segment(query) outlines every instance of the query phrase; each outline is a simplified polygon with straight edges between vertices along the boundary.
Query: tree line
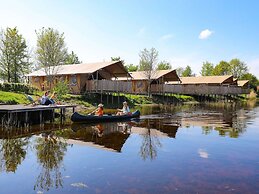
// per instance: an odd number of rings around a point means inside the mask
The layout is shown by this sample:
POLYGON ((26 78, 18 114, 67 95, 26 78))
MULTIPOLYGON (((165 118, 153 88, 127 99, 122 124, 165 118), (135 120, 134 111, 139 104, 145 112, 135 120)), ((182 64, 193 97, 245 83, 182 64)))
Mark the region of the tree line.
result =
POLYGON ((36 49, 33 51, 30 50, 24 37, 18 31, 17 27, 13 28, 8 27, 4 30, 1 30, 0 35, 0 80, 8 82, 19 83, 24 81, 25 75, 29 73, 33 69, 44 68, 48 76, 53 67, 64 64, 74 64, 81 63, 78 58, 78 56, 74 52, 68 53, 65 41, 64 33, 61 33, 56 30, 52 28, 43 28, 39 30, 35 31, 37 36, 37 42, 36 49))

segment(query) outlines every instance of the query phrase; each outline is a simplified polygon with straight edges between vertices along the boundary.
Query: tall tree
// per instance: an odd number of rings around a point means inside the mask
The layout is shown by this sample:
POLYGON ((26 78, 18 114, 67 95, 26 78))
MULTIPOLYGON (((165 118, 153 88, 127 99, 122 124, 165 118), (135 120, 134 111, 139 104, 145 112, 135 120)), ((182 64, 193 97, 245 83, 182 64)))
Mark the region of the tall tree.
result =
POLYGON ((213 71, 213 75, 227 75, 231 74, 230 70, 230 66, 228 62, 224 61, 220 61, 219 64, 216 65, 213 71))
POLYGON ((257 77, 250 73, 245 73, 247 74, 243 74, 240 78, 240 80, 249 80, 249 84, 250 88, 254 88, 252 89, 256 90, 256 88, 259 84, 259 79, 258 81, 257 77))
POLYGON ((6 30, 1 32, 0 43, 0 74, 2 79, 9 82, 14 82, 16 83, 21 82, 24 77, 24 75, 28 73, 30 68, 29 57, 28 51, 25 39, 23 37, 18 31, 16 27, 14 28, 6 28, 6 30))
POLYGON ((145 48, 144 50, 140 51, 139 56, 140 57, 139 68, 140 71, 144 71, 144 74, 146 78, 148 81, 148 94, 150 97, 150 85, 152 81, 152 79, 155 75, 156 73, 156 69, 158 58, 158 51, 154 48, 152 48, 149 50, 145 48))
POLYGON ((209 76, 213 75, 213 72, 214 68, 213 64, 207 61, 205 62, 203 62, 202 68, 201 72, 200 72, 202 76, 209 76))
POLYGON ((157 66, 157 70, 167 70, 172 69, 172 67, 170 63, 166 61, 161 61, 157 66))
POLYGON ((79 64, 83 62, 79 61, 79 59, 77 55, 72 51, 69 55, 68 53, 65 60, 65 64, 79 64))
POLYGON ((47 79, 51 88, 51 85, 55 77, 59 70, 59 67, 61 64, 65 64, 65 62, 67 54, 67 50, 66 45, 64 39, 64 33, 60 33, 52 28, 43 28, 38 31, 38 33, 36 30, 37 37, 37 41, 36 58, 40 67, 44 69, 47 76, 47 79))
POLYGON ((194 76, 192 72, 192 70, 190 66, 188 64, 182 73, 182 77, 187 77, 194 76))
POLYGON ((241 78, 244 74, 248 73, 248 69, 247 65, 243 62, 236 58, 234 59, 233 59, 229 62, 230 66, 230 71, 233 76, 237 78, 241 78))

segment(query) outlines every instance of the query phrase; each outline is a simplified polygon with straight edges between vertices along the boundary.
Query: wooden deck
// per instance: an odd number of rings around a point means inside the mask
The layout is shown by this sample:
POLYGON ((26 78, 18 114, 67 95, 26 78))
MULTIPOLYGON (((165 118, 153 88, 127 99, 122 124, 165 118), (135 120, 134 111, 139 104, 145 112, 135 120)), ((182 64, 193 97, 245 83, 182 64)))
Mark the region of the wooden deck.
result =
POLYGON ((49 106, 43 105, 38 105, 34 106, 30 105, 0 105, 0 117, 2 121, 2 124, 12 125, 19 121, 26 124, 35 122, 40 123, 44 122, 44 115, 47 115, 50 120, 54 120, 55 116, 55 109, 59 110, 60 114, 61 122, 65 119, 65 115, 66 109, 71 108, 74 113, 76 105, 47 105, 49 106))
MULTIPOLYGON (((214 86, 202 84, 184 84, 186 85, 178 84, 151 84, 151 94, 174 94, 197 95, 231 95, 248 94, 250 89, 245 89, 239 86, 235 86, 225 85, 214 86)), ((114 92, 118 93, 137 94, 147 94, 147 90, 138 90, 137 86, 133 86, 133 82, 129 81, 124 82, 124 81, 99 80, 88 80, 86 83, 85 92, 104 93, 110 93, 114 92)))

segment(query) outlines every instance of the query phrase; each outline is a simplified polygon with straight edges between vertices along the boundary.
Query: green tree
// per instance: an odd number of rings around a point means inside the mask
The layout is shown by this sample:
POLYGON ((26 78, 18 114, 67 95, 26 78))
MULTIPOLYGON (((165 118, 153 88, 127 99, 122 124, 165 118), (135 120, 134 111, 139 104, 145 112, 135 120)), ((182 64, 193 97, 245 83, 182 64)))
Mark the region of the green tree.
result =
POLYGON ((125 66, 129 73, 130 72, 134 72, 138 70, 138 66, 136 65, 130 64, 125 66))
POLYGON ((258 81, 257 77, 250 73, 245 73, 247 74, 243 74, 240 78, 240 80, 249 80, 249 84, 250 88, 254 89, 255 91, 256 89, 256 88, 259 84, 259 79, 258 81))
POLYGON ((188 77, 193 76, 192 70, 190 66, 188 64, 182 73, 182 77, 188 77))
POLYGON ((234 59, 233 59, 229 62, 230 68, 230 72, 233 76, 237 78, 241 78, 244 74, 248 73, 248 69, 247 65, 243 62, 236 58, 234 59))
POLYGON ((200 72, 202 76, 209 76, 213 75, 213 72, 214 68, 213 64, 207 61, 205 62, 203 62, 202 68, 201 72, 200 72))
POLYGON ((65 60, 65 64, 79 64, 83 62, 79 61, 79 59, 77 55, 72 51, 69 55, 68 53, 65 60))
POLYGON ((37 41, 36 58, 40 68, 44 68, 50 87, 53 82, 54 79, 59 70, 59 66, 63 64, 65 64, 65 62, 67 55, 67 50, 64 38, 64 33, 60 33, 52 28, 43 28, 38 31, 38 33, 36 30, 37 37, 37 41))
POLYGON ((170 63, 166 61, 161 61, 157 66, 157 70, 167 70, 172 69, 172 67, 170 63))
POLYGON ((227 75, 231 74, 230 71, 230 64, 228 62, 224 61, 220 61, 220 63, 216 65, 213 71, 213 75, 219 76, 220 75, 227 75))
POLYGON ((23 37, 18 31, 16 27, 14 28, 6 28, 6 30, 1 32, 0 43, 0 75, 3 80, 10 82, 14 82, 16 83, 21 82, 24 77, 25 74, 29 73, 30 65, 31 65, 29 61, 29 56, 25 39, 23 37))
POLYGON ((150 85, 152 81, 152 79, 155 75, 156 73, 156 69, 158 58, 158 51, 154 48, 152 48, 149 50, 145 48, 144 50, 140 51, 139 56, 140 57, 139 68, 140 71, 143 71, 145 76, 148 81, 148 94, 150 97, 150 85))

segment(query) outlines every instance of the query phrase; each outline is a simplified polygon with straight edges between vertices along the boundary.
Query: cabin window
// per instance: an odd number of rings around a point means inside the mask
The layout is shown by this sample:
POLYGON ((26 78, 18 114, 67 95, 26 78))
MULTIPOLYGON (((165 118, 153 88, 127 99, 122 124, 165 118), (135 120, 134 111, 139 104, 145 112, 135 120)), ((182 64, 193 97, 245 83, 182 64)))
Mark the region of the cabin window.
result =
POLYGON ((34 80, 34 82, 39 82, 39 77, 35 77, 34 80))
POLYGON ((70 83, 72 86, 76 86, 77 84, 77 76, 75 75, 71 75, 71 79, 70 83))

